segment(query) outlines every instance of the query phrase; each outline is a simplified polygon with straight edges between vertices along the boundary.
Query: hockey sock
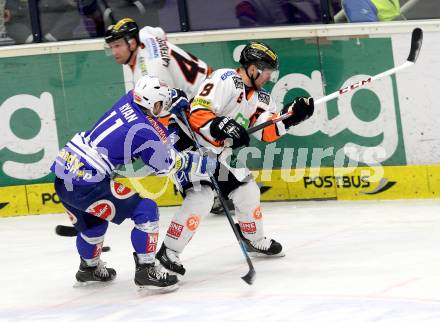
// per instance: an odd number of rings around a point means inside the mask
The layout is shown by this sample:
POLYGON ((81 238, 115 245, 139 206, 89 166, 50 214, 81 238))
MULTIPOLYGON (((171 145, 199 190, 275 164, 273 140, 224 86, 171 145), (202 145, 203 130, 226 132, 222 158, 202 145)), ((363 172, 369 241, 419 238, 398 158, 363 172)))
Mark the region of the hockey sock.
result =
POLYGON ((78 234, 76 240, 76 244, 78 252, 81 258, 85 260, 88 266, 97 266, 101 252, 105 234, 108 227, 108 221, 103 221, 102 223, 78 234))
POLYGON ((96 237, 89 237, 82 233, 77 235, 76 244, 79 255, 84 259, 88 266, 96 266, 98 263, 102 249, 104 239, 104 235, 96 237))
POLYGON ((214 193, 210 187, 202 185, 200 190, 196 191, 192 189, 186 192, 186 196, 181 206, 173 217, 164 240, 165 246, 178 253, 181 253, 196 231, 202 218, 208 215, 212 207, 214 198, 214 193))
POLYGON ((240 186, 231 193, 230 196, 234 203, 236 209, 236 213, 240 228, 241 231, 244 237, 249 240, 254 241, 258 240, 264 237, 262 215, 260 207, 260 191, 255 181, 252 181, 240 186))
POLYGON ((136 224, 131 233, 131 239, 133 247, 139 259, 139 263, 143 264, 148 263, 152 263, 155 261, 155 257, 158 238, 158 233, 159 229, 158 222, 150 222, 142 224, 136 224))

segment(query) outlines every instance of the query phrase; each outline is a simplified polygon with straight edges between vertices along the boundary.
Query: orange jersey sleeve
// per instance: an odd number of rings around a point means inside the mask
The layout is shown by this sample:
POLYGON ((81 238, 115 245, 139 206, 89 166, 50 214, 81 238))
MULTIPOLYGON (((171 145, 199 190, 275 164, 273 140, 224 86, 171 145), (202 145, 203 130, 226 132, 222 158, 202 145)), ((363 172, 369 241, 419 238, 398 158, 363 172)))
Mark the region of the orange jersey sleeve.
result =
MULTIPOLYGON (((277 124, 273 124, 269 126, 268 126, 262 130, 262 133, 261 140, 265 142, 272 142, 278 140, 281 136, 276 125, 277 124)), ((265 110, 260 108, 257 108, 256 112, 251 116, 250 121, 250 126, 253 126, 256 122, 258 118, 265 110)), ((278 114, 272 114, 272 116, 268 119, 273 119, 279 116, 278 114)))

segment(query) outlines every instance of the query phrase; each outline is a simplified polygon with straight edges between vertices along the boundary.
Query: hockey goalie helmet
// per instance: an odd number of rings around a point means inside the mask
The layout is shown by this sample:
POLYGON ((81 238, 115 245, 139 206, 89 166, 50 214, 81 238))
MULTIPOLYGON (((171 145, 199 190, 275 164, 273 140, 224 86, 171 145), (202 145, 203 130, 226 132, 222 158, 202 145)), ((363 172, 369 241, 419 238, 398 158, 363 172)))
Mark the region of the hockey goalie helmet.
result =
POLYGON ((131 38, 135 38, 139 45, 139 28, 137 24, 133 19, 129 18, 123 18, 113 25, 111 25, 107 28, 104 39, 107 44, 108 44, 117 40, 123 38, 128 42, 131 38))
POLYGON ((160 80, 156 77, 146 75, 138 80, 133 91, 133 98, 134 102, 144 110, 148 110, 153 116, 158 117, 162 111, 168 111, 171 105, 172 99, 172 95, 171 88, 164 82, 160 80), (157 110, 154 106, 156 102, 161 102, 162 106, 160 110, 157 110))

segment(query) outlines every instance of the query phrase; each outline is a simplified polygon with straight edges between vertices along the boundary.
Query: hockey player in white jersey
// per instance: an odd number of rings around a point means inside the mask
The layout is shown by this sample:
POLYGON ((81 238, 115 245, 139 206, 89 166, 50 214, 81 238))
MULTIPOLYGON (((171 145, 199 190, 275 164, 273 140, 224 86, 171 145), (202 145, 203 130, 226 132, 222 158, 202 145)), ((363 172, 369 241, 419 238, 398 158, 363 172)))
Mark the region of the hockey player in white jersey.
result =
MULTIPOLYGON (((264 84, 278 73, 278 55, 264 43, 252 42, 243 49, 240 58, 241 67, 237 69, 218 69, 202 83, 191 104, 188 116, 190 124, 200 144, 218 154, 219 164, 214 174, 219 183, 223 196, 233 200, 239 227, 248 250, 252 255, 275 256, 283 256, 281 243, 266 237, 263 230, 263 215, 260 205, 260 191, 249 170, 245 167, 238 169, 226 160, 232 149, 249 145, 250 139, 245 129, 260 124, 279 115, 276 111, 276 106, 270 94, 263 89, 264 84)), ((157 255, 158 260, 169 270, 181 275, 186 272, 180 260, 179 256, 196 231, 201 219, 209 213, 214 197, 214 192, 208 181, 196 186, 191 178, 176 175, 176 180, 185 196, 182 206, 173 217, 163 244, 157 255)), ((282 108, 282 113, 294 113, 291 117, 253 133, 257 139, 266 142, 275 141, 285 134, 289 128, 307 119, 313 114, 314 106, 312 98, 299 97, 282 108)), ((181 130, 180 137, 186 132, 187 138, 191 136, 181 119, 172 117, 181 130)))
MULTIPOLYGON (((141 76, 146 75, 158 77, 174 88, 178 88, 184 91, 189 99, 193 98, 199 86, 213 71, 212 67, 200 59, 171 43, 167 41, 166 33, 159 27, 144 26, 141 30, 132 18, 123 18, 114 25, 109 26, 106 32, 105 41, 117 63, 123 65, 126 91, 131 90, 133 86, 141 76)), ((223 212, 220 204, 217 197, 211 212, 218 214, 223 212)), ((170 113, 163 113, 160 118, 161 123, 168 127, 170 113)), ((233 209, 233 203, 228 200, 228 206, 233 209)))
POLYGON ((140 29, 134 20, 130 18, 123 18, 114 25, 109 26, 105 35, 105 41, 117 63, 124 66, 124 75, 126 79, 126 91, 131 90, 138 79, 142 76, 146 75, 158 77, 172 87, 182 89, 191 99, 194 95, 199 86, 212 71, 211 67, 201 60, 168 41, 165 32, 159 27, 153 27, 147 26, 140 29))

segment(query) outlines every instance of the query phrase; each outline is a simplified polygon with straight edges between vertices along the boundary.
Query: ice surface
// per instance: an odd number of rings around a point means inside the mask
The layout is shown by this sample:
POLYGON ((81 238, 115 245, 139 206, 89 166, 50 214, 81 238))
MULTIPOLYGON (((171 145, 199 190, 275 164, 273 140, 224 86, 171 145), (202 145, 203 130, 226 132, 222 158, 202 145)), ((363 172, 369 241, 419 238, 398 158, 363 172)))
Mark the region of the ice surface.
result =
MULTIPOLYGON (((403 322, 440 321, 440 200, 419 201, 361 202, 298 202, 264 203, 263 208, 266 235, 283 243, 286 258, 254 259, 257 276, 254 285, 249 286, 240 279, 247 271, 247 265, 225 217, 212 215, 203 221, 199 230, 181 257, 188 272, 179 290, 173 293, 157 295, 139 292, 133 282, 134 268, 130 239, 131 221, 127 221, 120 226, 110 225, 105 243, 113 248, 101 257, 117 270, 118 276, 111 285, 74 288, 74 279, 79 263, 75 248, 75 238, 55 236, 54 227, 58 224, 69 224, 66 215, 48 215, 6 218, 0 218, 0 321, 256 321, 314 321, 325 322, 396 321, 403 322)), ((161 240, 175 208, 161 208, 161 240)))

